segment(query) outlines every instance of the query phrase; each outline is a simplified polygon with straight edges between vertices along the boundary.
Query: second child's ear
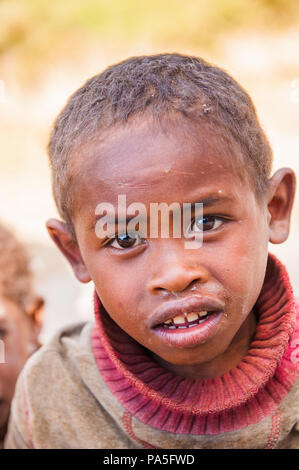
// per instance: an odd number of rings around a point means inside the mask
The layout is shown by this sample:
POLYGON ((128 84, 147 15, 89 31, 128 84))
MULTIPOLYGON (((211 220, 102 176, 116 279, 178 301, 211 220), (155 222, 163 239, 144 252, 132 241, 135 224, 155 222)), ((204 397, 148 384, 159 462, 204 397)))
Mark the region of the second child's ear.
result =
POLYGON ((45 303, 43 298, 39 296, 35 296, 26 306, 26 312, 30 321, 30 334, 31 338, 30 343, 30 348, 33 344, 33 350, 37 349, 40 345, 39 340, 39 336, 43 325, 44 309, 44 305, 45 303))
POLYGON ((296 186, 296 178, 293 170, 286 168, 282 168, 275 172, 270 181, 268 200, 268 210, 270 215, 269 226, 269 241, 275 244, 283 243, 288 237, 290 226, 290 222, 296 186))
POLYGON ((56 219, 49 219, 46 224, 47 229, 50 236, 59 249, 66 258, 70 264, 73 270, 76 277, 80 282, 85 283, 89 282, 91 279, 86 267, 79 248, 77 243, 74 239, 66 224, 63 222, 56 219))

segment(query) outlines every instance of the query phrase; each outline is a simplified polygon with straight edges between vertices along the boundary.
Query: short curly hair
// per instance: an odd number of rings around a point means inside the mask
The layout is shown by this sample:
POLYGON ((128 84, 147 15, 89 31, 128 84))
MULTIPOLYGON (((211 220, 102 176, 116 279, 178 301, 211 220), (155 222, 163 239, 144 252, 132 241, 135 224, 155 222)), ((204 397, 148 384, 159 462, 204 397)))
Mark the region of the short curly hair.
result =
POLYGON ((0 255, 0 296, 5 298, 15 303, 25 312, 29 304, 34 299, 33 284, 33 275, 30 268, 30 257, 25 246, 20 242, 18 241, 13 232, 1 223, 0 224, 0 244, 1 248, 0 255))
POLYGON ((202 120, 218 127, 239 144, 246 159, 246 167, 250 167, 254 176, 253 181, 257 196, 263 194, 267 187, 272 165, 272 151, 266 136, 258 120, 254 105, 248 94, 228 73, 200 58, 178 54, 159 54, 130 58, 110 67, 90 79, 72 95, 54 123, 49 142, 48 150, 52 174, 53 193, 59 213, 72 231, 72 152, 104 130, 118 123, 125 123, 133 116, 150 112, 154 116, 162 118, 173 112, 194 120, 202 120))

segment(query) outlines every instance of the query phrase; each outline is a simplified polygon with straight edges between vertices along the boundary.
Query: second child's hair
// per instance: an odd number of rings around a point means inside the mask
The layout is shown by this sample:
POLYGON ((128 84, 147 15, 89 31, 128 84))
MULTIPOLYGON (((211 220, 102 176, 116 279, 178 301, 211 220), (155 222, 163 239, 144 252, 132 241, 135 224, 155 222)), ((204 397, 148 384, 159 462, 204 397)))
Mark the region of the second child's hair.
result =
POLYGON ((33 277, 30 266, 30 257, 25 246, 19 241, 18 241, 13 232, 0 223, 0 296, 15 303, 25 312, 28 306, 35 297, 33 289, 33 277))
POLYGON ((73 94, 54 123, 48 148, 52 171, 53 193, 60 214, 72 231, 72 154, 104 130, 118 123, 125 123, 133 116, 149 113, 162 119, 171 113, 179 113, 183 116, 198 121, 202 120, 221 129, 240 146, 245 159, 245 167, 253 170, 253 181, 257 196, 264 194, 267 187, 272 165, 272 151, 267 139, 259 123, 253 103, 246 91, 228 74, 220 68, 210 64, 200 58, 175 54, 162 54, 147 56, 133 57, 108 68, 103 72, 91 78, 73 94))

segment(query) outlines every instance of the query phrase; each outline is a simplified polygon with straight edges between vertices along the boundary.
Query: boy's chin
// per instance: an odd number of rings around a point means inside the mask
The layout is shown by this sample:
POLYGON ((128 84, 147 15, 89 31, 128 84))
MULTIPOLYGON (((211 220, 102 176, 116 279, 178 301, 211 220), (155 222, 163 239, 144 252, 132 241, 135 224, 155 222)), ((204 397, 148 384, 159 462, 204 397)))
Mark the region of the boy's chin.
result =
POLYGON ((222 354, 226 352, 224 347, 224 351, 209 351, 205 354, 200 354, 193 352, 188 351, 184 351, 180 350, 170 356, 165 356, 159 355, 151 351, 148 352, 154 360, 166 368, 171 369, 182 367, 183 368, 189 367, 192 368, 199 368, 203 366, 207 365, 218 358, 221 358, 222 354))

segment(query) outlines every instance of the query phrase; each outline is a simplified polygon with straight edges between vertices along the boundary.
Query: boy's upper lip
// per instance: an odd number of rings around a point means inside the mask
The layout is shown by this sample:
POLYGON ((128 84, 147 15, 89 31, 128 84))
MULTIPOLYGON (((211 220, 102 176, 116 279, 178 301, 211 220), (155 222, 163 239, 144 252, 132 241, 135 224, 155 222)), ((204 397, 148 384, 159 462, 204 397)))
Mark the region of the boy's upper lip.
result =
POLYGON ((194 296, 186 297, 181 299, 177 299, 169 301, 158 308, 154 313, 150 320, 150 328, 154 328, 160 324, 178 315, 182 315, 185 313, 205 311, 210 311, 219 312, 223 311, 225 307, 223 303, 219 299, 215 299, 207 296, 203 296, 193 295, 194 296))

